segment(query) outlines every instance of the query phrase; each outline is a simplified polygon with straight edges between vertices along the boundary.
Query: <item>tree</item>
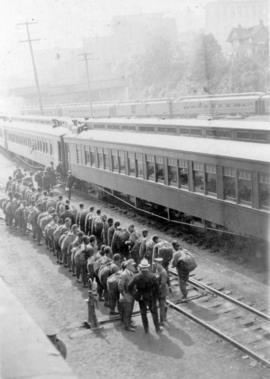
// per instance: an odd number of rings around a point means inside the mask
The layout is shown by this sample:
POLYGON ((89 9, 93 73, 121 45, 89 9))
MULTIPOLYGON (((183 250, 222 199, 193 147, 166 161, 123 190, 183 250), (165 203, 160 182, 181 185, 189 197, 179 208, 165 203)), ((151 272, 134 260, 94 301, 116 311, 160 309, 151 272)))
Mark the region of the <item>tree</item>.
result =
POLYGON ((191 82, 197 90, 196 92, 216 93, 216 91, 223 79, 227 71, 228 67, 227 62, 223 54, 220 46, 212 34, 199 34, 195 42, 193 53, 191 59, 190 69, 190 73, 189 78, 191 82))

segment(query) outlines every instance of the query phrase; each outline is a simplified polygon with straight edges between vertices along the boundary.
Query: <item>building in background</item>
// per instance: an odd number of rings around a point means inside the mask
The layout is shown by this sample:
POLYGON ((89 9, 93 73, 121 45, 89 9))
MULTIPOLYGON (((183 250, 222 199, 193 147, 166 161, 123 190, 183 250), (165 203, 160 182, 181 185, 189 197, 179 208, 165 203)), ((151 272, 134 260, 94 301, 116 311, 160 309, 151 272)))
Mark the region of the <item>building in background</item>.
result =
POLYGON ((268 57, 269 51, 269 31, 267 25, 266 27, 261 20, 260 24, 252 27, 245 28, 240 25, 232 29, 228 37, 228 41, 231 45, 232 49, 231 53, 235 56, 259 57, 264 58, 268 57))
POLYGON ((212 33, 225 51, 229 51, 228 36, 232 29, 238 27, 239 24, 244 28, 248 28, 259 24, 261 19, 265 25, 269 25, 269 0, 216 0, 207 4, 205 10, 205 28, 207 33, 212 33))

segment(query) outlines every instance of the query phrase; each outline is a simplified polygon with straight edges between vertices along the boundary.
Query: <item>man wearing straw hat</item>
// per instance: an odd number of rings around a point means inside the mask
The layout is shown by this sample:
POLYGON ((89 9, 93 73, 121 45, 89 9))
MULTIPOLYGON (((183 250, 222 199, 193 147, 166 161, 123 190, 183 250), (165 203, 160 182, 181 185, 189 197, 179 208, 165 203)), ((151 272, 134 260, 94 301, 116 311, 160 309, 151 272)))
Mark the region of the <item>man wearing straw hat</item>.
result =
POLYGON ((135 298, 139 303, 141 316, 145 333, 148 333, 149 329, 149 325, 147 315, 147 307, 150 310, 155 327, 156 333, 161 333, 162 329, 159 324, 158 315, 157 305, 157 301, 159 293, 159 288, 158 281, 155 275, 150 269, 150 265, 147 259, 143 259, 139 265, 140 272, 134 276, 128 287, 130 293, 134 293, 135 288, 136 290, 135 298))

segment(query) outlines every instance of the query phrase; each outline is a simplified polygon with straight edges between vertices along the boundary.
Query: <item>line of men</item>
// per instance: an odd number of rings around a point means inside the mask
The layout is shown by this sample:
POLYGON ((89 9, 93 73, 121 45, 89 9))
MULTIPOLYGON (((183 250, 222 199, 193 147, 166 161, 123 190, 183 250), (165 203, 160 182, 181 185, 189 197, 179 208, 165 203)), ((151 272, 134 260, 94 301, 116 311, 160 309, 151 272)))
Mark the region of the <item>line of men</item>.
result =
POLYGON ((120 314, 124 329, 133 332, 136 327, 132 319, 132 315, 135 301, 138 301, 145 333, 148 333, 149 327, 147 316, 147 308, 151 312, 154 325, 157 333, 161 332, 167 316, 166 298, 170 290, 170 283, 168 271, 170 262, 177 270, 179 278, 179 283, 183 298, 187 298, 187 281, 191 270, 196 268, 186 264, 186 251, 182 249, 177 241, 170 243, 160 239, 156 234, 152 238, 148 238, 148 230, 144 229, 141 234, 136 231, 134 225, 130 225, 127 229, 121 227, 120 222, 114 220, 93 207, 86 209, 82 202, 77 209, 68 199, 64 200, 62 195, 55 197, 53 192, 42 191, 40 187, 36 189, 33 184, 23 180, 28 174, 18 175, 14 173, 13 178, 9 177, 6 187, 8 196, 2 203, 7 225, 27 234, 29 228, 32 232, 32 237, 40 246, 44 237, 47 249, 55 255, 58 264, 62 264, 70 270, 77 280, 87 286, 88 280, 95 281, 97 285, 98 301, 104 301, 104 305, 110 308, 110 315, 120 314))

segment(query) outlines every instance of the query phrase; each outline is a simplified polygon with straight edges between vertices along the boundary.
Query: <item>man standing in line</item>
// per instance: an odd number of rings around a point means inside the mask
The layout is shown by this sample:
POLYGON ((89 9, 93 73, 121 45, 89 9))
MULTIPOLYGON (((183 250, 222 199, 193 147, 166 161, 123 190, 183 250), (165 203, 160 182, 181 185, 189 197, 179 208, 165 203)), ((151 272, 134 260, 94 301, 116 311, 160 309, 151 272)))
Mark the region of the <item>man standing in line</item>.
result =
POLYGON ((131 320, 133 310, 134 306, 134 299, 132 295, 132 291, 129 290, 129 285, 133 279, 135 271, 135 261, 132 259, 130 259, 125 262, 125 268, 123 272, 122 271, 119 279, 118 286, 120 297, 119 302, 121 318, 123 322, 126 331, 134 332, 134 325, 131 320))
POLYGON ((158 280, 155 275, 150 269, 150 265, 147 259, 143 259, 139 265, 140 273, 136 274, 128 286, 129 293, 134 293, 135 289, 136 289, 135 299, 139 302, 141 316, 145 333, 148 333, 149 329, 149 325, 147 315, 147 307, 150 310, 155 327, 156 333, 160 333, 163 329, 160 327, 159 323, 157 305, 157 301, 159 293, 159 289, 158 280))
POLYGON ((75 177, 72 175, 70 170, 69 169, 68 174, 66 182, 66 186, 67 196, 70 201, 71 198, 71 194, 72 188, 75 182, 75 177))
POLYGON ((163 258, 159 257, 155 257, 154 260, 153 267, 153 271, 157 278, 158 279, 159 289, 158 299, 159 305, 160 325, 163 326, 166 321, 167 315, 167 307, 166 300, 168 293, 168 276, 166 270, 163 266, 163 258))

